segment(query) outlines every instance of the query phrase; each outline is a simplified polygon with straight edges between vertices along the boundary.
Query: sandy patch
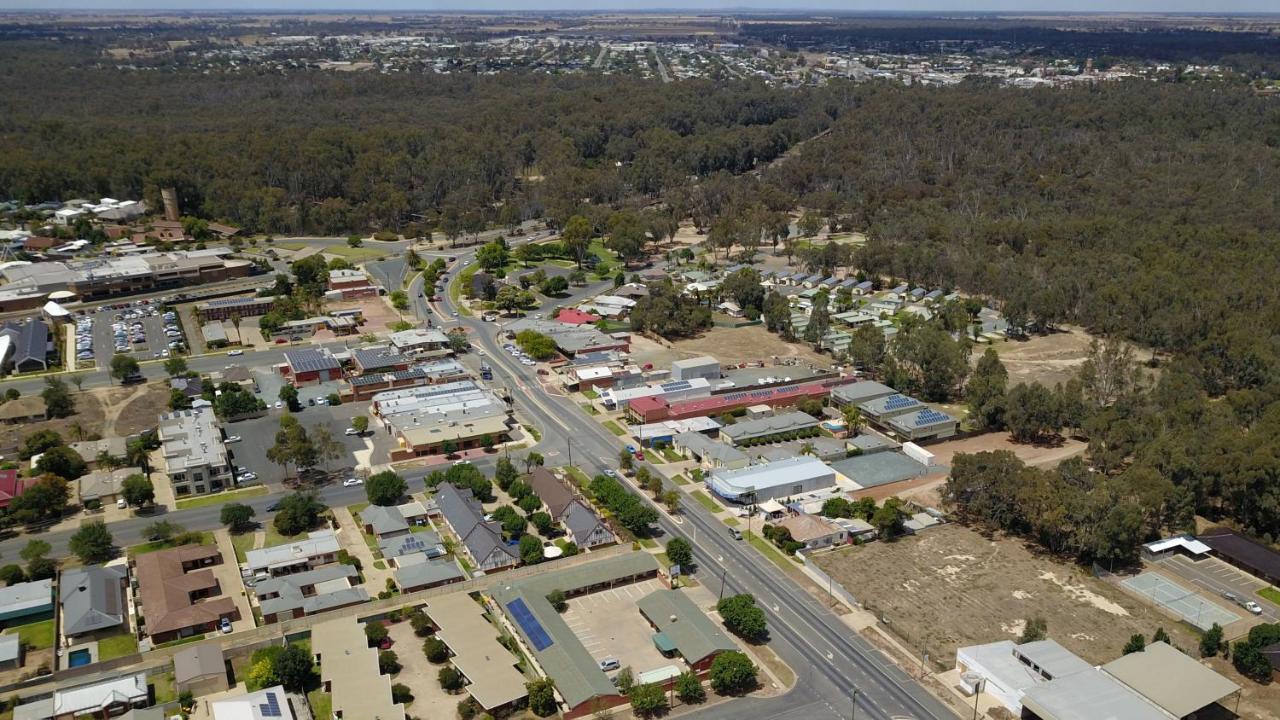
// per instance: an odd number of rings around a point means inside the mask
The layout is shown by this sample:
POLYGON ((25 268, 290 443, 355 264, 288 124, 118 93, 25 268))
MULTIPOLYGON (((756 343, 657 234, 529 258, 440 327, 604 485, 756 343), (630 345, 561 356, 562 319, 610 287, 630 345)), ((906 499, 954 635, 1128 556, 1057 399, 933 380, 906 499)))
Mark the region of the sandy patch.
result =
POLYGON ((1077 601, 1088 603, 1101 610, 1117 616, 1126 616, 1130 614, 1125 608, 1114 602, 1093 592, 1082 585, 1073 585, 1058 579, 1054 572, 1045 572, 1040 575, 1040 579, 1051 582, 1058 586, 1077 601))

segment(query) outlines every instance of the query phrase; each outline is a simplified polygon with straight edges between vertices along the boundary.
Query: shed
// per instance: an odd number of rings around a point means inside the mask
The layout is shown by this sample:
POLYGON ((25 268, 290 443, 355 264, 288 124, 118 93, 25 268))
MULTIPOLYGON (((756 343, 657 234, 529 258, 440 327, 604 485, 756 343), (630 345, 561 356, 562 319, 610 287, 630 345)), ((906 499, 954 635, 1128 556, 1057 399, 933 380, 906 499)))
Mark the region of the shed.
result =
POLYGON ((229 686, 224 653, 218 642, 205 642, 183 648, 174 656, 175 687, 177 692, 189 691, 194 695, 199 696, 227 690, 229 686))

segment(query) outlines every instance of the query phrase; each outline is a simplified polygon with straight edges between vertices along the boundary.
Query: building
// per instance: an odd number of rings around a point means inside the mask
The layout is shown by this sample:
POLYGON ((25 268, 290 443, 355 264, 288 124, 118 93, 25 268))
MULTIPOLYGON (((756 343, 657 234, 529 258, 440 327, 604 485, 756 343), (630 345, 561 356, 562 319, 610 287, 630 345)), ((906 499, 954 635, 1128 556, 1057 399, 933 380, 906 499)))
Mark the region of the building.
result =
POLYGON ((393 461, 499 444, 509 439, 510 407, 492 392, 480 388, 469 380, 381 393, 373 396, 372 410, 397 440, 398 446, 391 454, 393 461))
POLYGON ((144 707, 149 699, 147 675, 144 671, 90 684, 58 689, 51 696, 16 706, 13 713, 14 720, 71 720, 88 716, 107 718, 122 715, 131 709, 144 707))
POLYGON ((276 298, 272 296, 264 297, 241 297, 217 299, 197 304, 195 308, 196 315, 202 323, 239 318, 252 317, 264 315, 275 309, 277 302, 276 298))
POLYGON ((370 348, 355 348, 350 351, 354 371, 361 375, 378 372, 392 372, 408 370, 412 362, 396 350, 388 347, 372 347, 370 348))
MULTIPOLYGON (((17 470, 10 469, 8 470, 0 470, 0 509, 6 509, 15 498, 31 486, 38 478, 19 478, 17 470)), ((7 406, 17 401, 10 401, 0 406, 0 410, 7 406)))
POLYGON ((14 584, 0 589, 0 621, 6 624, 17 624, 10 622, 18 619, 52 614, 54 607, 52 579, 46 579, 14 584))
POLYGON ((600 561, 558 570, 551 570, 494 587, 492 597, 504 615, 508 625, 520 638, 526 649, 546 676, 552 679, 565 705, 564 718, 571 720, 627 701, 546 598, 552 590, 563 590, 568 598, 627 585, 657 576, 659 569, 656 559, 647 553, 629 553, 600 561))
POLYGON ((1194 717, 1203 710, 1240 691, 1239 687, 1210 668, 1164 642, 1152 642, 1141 651, 1124 655, 1102 666, 1103 671, 1159 707, 1174 718, 1194 717))
POLYGON ((554 521, 558 522, 562 520, 569 508, 577 499, 574 493, 557 477, 550 471, 542 467, 537 467, 524 479, 537 497, 541 500, 554 521))
POLYGON ((832 390, 831 395, 831 405, 842 408, 848 405, 857 406, 865 402, 889 396, 897 393, 893 388, 874 381, 860 381, 841 386, 832 390))
POLYGON ((855 483, 860 488, 871 488, 924 476, 932 472, 929 467, 900 452, 875 452, 829 462, 832 468, 855 483))
POLYGON ((226 246, 199 250, 143 253, 118 257, 96 257, 77 260, 35 263, 27 265, 8 265, 0 269, 0 274, 7 282, 5 291, 20 289, 46 294, 59 291, 68 291, 86 301, 144 292, 161 291, 166 289, 214 283, 249 275, 254 267, 251 262, 231 258, 232 250, 226 246))
POLYGON ((359 512, 359 520, 364 532, 380 539, 410 534, 410 525, 395 506, 388 507, 375 505, 370 505, 359 512))
POLYGON ((671 380, 690 380, 696 378, 701 378, 713 382, 718 381, 721 376, 721 367, 719 361, 715 358, 708 355, 674 361, 671 365, 671 380))
POLYGON ((561 309, 556 316, 555 320, 560 323, 568 325, 580 325, 593 324, 600 321, 602 317, 574 308, 570 308, 566 307, 561 309))
POLYGON ((311 570, 275 576, 256 581, 253 587, 264 623, 269 624, 328 611, 367 602, 370 598, 365 588, 359 586, 359 572, 354 566, 346 564, 330 564, 311 570))
POLYGON ((466 593, 456 593, 427 599, 426 612, 438 628, 437 637, 446 644, 452 655, 450 661, 466 680, 465 690, 487 713, 501 715, 501 710, 516 703, 526 697, 525 675, 516 668, 518 660, 505 646, 498 642, 496 630, 485 615, 485 607, 466 593))
POLYGON ((651 593, 637 601, 637 608, 655 630, 654 641, 659 650, 668 655, 678 654, 693 672, 701 674, 708 671, 714 658, 724 652, 738 651, 737 645, 726 635, 680 590, 662 589, 651 593))
POLYGON ((442 515, 464 546, 480 571, 489 572, 511 568, 519 563, 518 551, 505 543, 498 523, 485 520, 481 503, 475 499, 470 489, 460 489, 445 481, 437 487, 436 500, 442 515))
POLYGON ((51 349, 49 327, 42 319, 30 318, 24 322, 6 321, 0 325, 0 369, 17 373, 47 371, 49 367, 48 358, 51 349))
POLYGON ((569 505, 561 521, 567 531, 569 539, 580 548, 588 549, 616 543, 617 537, 606 522, 580 498, 569 505))
MULTIPOLYGON (((296 720, 296 715, 287 694, 282 686, 275 686, 229 698, 213 701, 208 704, 208 710, 212 720, 296 720)), ((309 711, 306 716, 310 717, 309 711)))
POLYGON ((337 562, 340 545, 335 532, 331 530, 317 530, 309 533, 306 538, 297 539, 283 544, 247 551, 244 565, 255 578, 265 578, 306 571, 337 562))
POLYGON ((91 469, 96 466, 98 457, 104 453, 109 457, 117 459, 124 459, 127 455, 128 438, 115 436, 96 440, 81 441, 69 443, 68 446, 78 454, 91 469))
POLYGON ((887 426, 888 420, 899 415, 918 412, 926 408, 922 402, 912 397, 897 393, 861 402, 857 407, 866 419, 883 428, 887 426))
POLYGON ((629 333, 618 333, 606 334, 589 325, 567 325, 553 321, 524 318, 506 325, 505 330, 512 337, 524 330, 533 330, 549 337, 555 344, 561 353, 568 357, 573 357, 580 354, 609 350, 628 351, 630 338, 629 333))
POLYGON ((440 558, 396 567, 394 574, 394 580, 401 593, 408 593, 460 582, 466 579, 466 575, 452 558, 440 558))
POLYGON ((201 495, 218 492, 233 485, 233 466, 212 408, 192 408, 159 416, 158 433, 164 465, 163 470, 172 486, 176 496, 201 495))
POLYGON ((43 421, 48 419, 47 405, 44 399, 38 395, 30 395, 8 401, 0 405, 0 423, 9 424, 24 424, 43 421))
POLYGON ((392 701, 391 676, 380 674, 378 649, 369 647, 363 627, 352 616, 316 623, 311 632, 311 650, 320 669, 321 682, 324 690, 329 693, 332 701, 332 712, 334 720, 404 720, 404 705, 392 701))
POLYGON ((778 527, 786 529, 794 541, 804 544, 804 550, 817 550, 845 544, 849 540, 849 535, 845 528, 820 516, 804 514, 789 515, 774 523, 778 527))
POLYGON ((112 470, 108 469, 97 469, 81 477, 77 481, 79 497, 82 504, 91 504, 96 502, 100 505, 108 505, 114 503, 122 494, 123 483, 126 478, 136 474, 143 474, 142 469, 138 467, 127 467, 112 470))
POLYGON ((782 500, 834 486, 836 482, 836 473, 822 461, 811 457, 802 456, 751 466, 735 470, 718 470, 711 472, 707 479, 707 487, 723 499, 740 503, 759 502, 770 499, 782 500))
POLYGON ((641 425, 630 425, 626 428, 628 433, 642 444, 650 447, 662 443, 671 444, 678 435, 687 432, 694 432, 709 437, 719 432, 721 424, 711 417, 694 417, 682 420, 669 420, 641 425))
POLYGON ((218 642, 205 642, 185 646, 174 655, 174 669, 175 689, 177 693, 190 692, 196 696, 222 692, 229 689, 229 675, 223 650, 218 642))
POLYGON ((134 572, 137 583, 137 612, 141 619, 139 631, 149 634, 154 645, 198 634, 216 632, 222 619, 237 620, 241 616, 232 597, 223 595, 217 578, 210 567, 223 561, 217 545, 184 545, 175 548, 138 555, 134 560, 134 572))
MULTIPOLYGON (((614 388, 606 389, 600 393, 600 400, 607 409, 614 410, 628 409, 631 403, 644 399, 654 403, 662 402, 668 404, 688 399, 710 397, 713 385, 705 378, 694 378, 690 380, 675 380, 667 382, 620 389, 614 388)), ((645 409, 638 409, 637 413, 643 413, 645 409)), ((651 405, 643 405, 642 408, 647 408, 651 405)))
POLYGON ((947 438, 955 435, 959 421, 952 416, 928 407, 905 414, 890 417, 884 426, 899 438, 910 442, 947 438))
POLYGON ((296 386, 300 386, 322 382, 340 380, 342 376, 341 365, 333 355, 324 349, 301 348, 285 351, 284 356, 285 363, 282 367, 283 374, 296 386))
POLYGON ((1269 583, 1280 585, 1280 554, 1250 538, 1230 529, 1220 527, 1211 529, 1197 536, 1198 540, 1208 546, 1216 557, 1249 573, 1269 583))
POLYGON ((710 470, 720 469, 735 470, 746 467, 750 462, 749 456, 734 446, 719 442, 697 432, 684 432, 675 436, 672 442, 673 449, 686 459, 697 461, 703 469, 710 470))
POLYGON ((329 271, 327 285, 329 292, 326 296, 332 295, 344 300, 365 297, 373 297, 379 295, 379 287, 373 284, 363 271, 356 269, 337 269, 329 271))
POLYGON ((379 551, 393 568, 404 567, 423 561, 443 557, 446 552, 440 537, 435 531, 425 531, 410 533, 382 539, 378 541, 379 551))
POLYGON ((710 397, 676 402, 667 402, 663 399, 644 399, 632 402, 627 408, 627 416, 637 422, 648 423, 730 413, 756 405, 766 405, 773 408, 794 406, 802 400, 808 398, 821 400, 848 380, 840 378, 743 390, 735 390, 713 393, 710 397))
POLYGON ((62 571, 59 581, 59 610, 62 616, 60 624, 64 637, 72 638, 104 630, 114 630, 125 625, 127 610, 124 597, 128 576, 128 567, 122 563, 105 566, 94 565, 62 571))
POLYGON ((272 340, 286 339, 292 341, 300 341, 311 337, 316 333, 322 330, 326 330, 337 336, 355 335, 359 330, 360 318, 347 315, 333 314, 317 316, 287 321, 281 324, 278 329, 271 331, 272 340))
POLYGON ((0 635, 0 671, 17 670, 23 663, 23 645, 17 632, 12 634, 0 635))
POLYGON ((412 329, 393 333, 388 337, 392 347, 404 354, 416 354, 447 349, 449 345, 448 337, 443 331, 436 329, 412 329))
POLYGON ((721 427, 720 432, 721 438, 735 445, 748 445, 771 441, 787 435, 800 436, 819 434, 819 420, 804 412, 793 411, 777 415, 742 421, 721 427))

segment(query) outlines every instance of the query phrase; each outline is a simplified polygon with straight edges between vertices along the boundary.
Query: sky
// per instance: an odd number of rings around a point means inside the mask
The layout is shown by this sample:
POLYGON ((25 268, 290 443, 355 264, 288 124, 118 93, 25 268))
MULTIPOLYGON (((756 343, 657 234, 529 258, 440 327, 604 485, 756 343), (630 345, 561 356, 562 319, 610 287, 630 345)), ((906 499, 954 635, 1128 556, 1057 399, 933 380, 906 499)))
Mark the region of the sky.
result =
POLYGON ((0 0, 0 10, 157 10, 322 11, 349 10, 355 12, 371 12, 381 10, 414 11, 499 11, 503 10, 548 11, 606 11, 675 8, 686 11, 763 11, 772 10, 791 11, 954 12, 977 11, 1024 12, 1058 11, 1065 12, 1157 12, 1218 14, 1237 13, 1280 13, 1280 0, 1028 0, 531 0, 0 0))

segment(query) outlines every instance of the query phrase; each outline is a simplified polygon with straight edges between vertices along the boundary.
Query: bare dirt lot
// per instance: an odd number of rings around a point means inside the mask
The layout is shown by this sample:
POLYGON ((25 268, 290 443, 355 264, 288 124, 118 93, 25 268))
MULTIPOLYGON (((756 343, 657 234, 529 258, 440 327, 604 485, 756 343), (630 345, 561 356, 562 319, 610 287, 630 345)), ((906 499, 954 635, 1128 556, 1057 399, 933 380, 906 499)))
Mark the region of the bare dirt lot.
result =
POLYGON ((948 466, 952 464, 955 455, 959 453, 973 453, 1004 450, 1010 451, 1028 465, 1050 468, 1064 460, 1084 452, 1087 444, 1078 440, 1064 439, 1054 445, 1034 445, 1014 442, 1007 433, 988 433, 963 439, 946 441, 929 445, 926 449, 935 455, 937 464, 948 466))
POLYGON ((649 338, 632 336, 631 356, 638 362, 652 362, 656 368, 669 365, 671 361, 705 355, 714 355, 724 365, 755 361, 762 361, 769 366, 772 357, 791 358, 823 368, 830 368, 833 358, 815 352, 806 345, 799 343, 788 343, 760 326, 734 328, 714 328, 695 338, 678 341, 674 343, 660 343, 649 338))
MULTIPOLYGON (((1009 386, 1039 382, 1049 387, 1067 380, 1075 373, 1086 358, 1092 337, 1079 328, 1066 328, 1062 332, 1041 336, 1033 336, 1025 340, 1010 340, 996 343, 994 347, 1009 373, 1009 386)), ((975 351, 970 359, 975 364, 982 355, 982 351, 975 351)))
POLYGON ((967 528, 951 524, 891 543, 879 542, 815 556, 820 566, 878 615, 889 620, 888 628, 943 667, 953 667, 957 647, 1009 639, 1016 640, 1031 617, 1045 618, 1049 635, 1093 664, 1117 658, 1129 636, 1138 632, 1150 637, 1158 627, 1164 627, 1178 646, 1195 649, 1199 641, 1184 627, 1093 576, 1086 570, 1031 553, 1018 539, 988 539, 967 528))

